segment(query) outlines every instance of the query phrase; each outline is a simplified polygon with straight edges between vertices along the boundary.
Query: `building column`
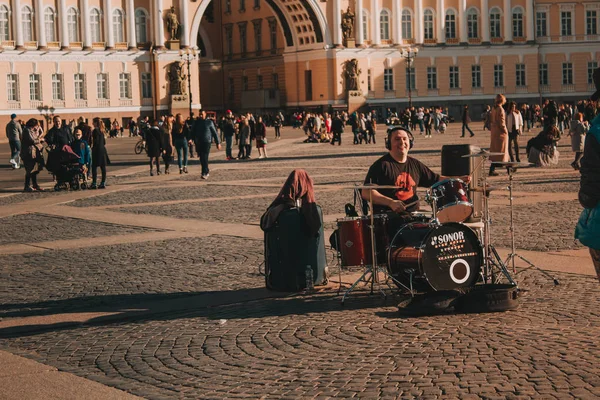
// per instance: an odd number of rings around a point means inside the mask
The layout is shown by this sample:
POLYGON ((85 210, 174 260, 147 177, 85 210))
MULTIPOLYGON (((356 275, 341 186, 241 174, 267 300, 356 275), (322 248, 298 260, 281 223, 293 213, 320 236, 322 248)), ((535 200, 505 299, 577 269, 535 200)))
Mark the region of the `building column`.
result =
POLYGON ((333 28, 332 26, 333 33, 333 43, 334 47, 340 47, 342 44, 341 20, 342 11, 341 8, 341 0, 333 0, 333 28))
POLYGON ((488 0, 481 0, 481 24, 482 42, 488 44, 490 41, 490 34, 489 15, 488 0))
POLYGON ((512 42, 513 38, 512 33, 512 17, 511 0, 504 0, 503 9, 504 7, 504 42, 512 42))
POLYGON ((70 45, 69 34, 68 36, 67 13, 67 9, 65 0, 59 0, 58 5, 59 3, 59 36, 61 44, 61 49, 68 49, 70 45))
POLYGON ((90 50, 92 46, 91 37, 91 33, 89 7, 89 0, 81 0, 80 4, 81 4, 80 20, 82 25, 83 47, 84 50, 90 50))
POLYGON ((12 0, 12 4, 13 24, 15 35, 15 47, 18 49, 22 49, 24 44, 22 26, 21 9, 21 5, 20 0, 12 0))
POLYGON ((393 45, 402 45, 403 42, 402 37, 402 7, 401 0, 393 0, 392 20, 393 32, 393 45))
POLYGON ((180 0, 179 5, 180 3, 180 19, 182 27, 182 36, 180 39, 182 48, 186 48, 189 47, 190 39, 190 27, 189 20, 190 16, 189 11, 189 0, 180 0))
MULTIPOLYGON (((417 0, 415 10, 415 17, 413 22, 416 30, 416 39, 415 44, 423 44, 424 42, 423 9, 422 2, 417 0)), ((481 0, 486 1, 488 0, 481 0)))
POLYGON ((155 47, 159 49, 164 49, 165 40, 164 35, 164 25, 162 16, 163 8, 162 0, 154 0, 154 15, 155 37, 155 47))
POLYGON ((372 44, 378 47, 381 43, 380 20, 380 9, 378 4, 379 0, 371 0, 372 24, 373 29, 372 30, 372 44))
POLYGON ((458 22, 460 43, 467 43, 468 41, 467 23, 466 18, 466 6, 467 8, 466 0, 459 0, 459 18, 458 22))
POLYGON ((535 18, 533 6, 533 0, 526 0, 526 38, 527 42, 534 42, 534 30, 535 18))
POLYGON ((363 44, 364 32, 364 27, 362 22, 363 8, 363 0, 356 0, 355 23, 355 30, 356 34, 355 36, 356 44, 360 46, 364 45, 363 44))
POLYGON ((107 49, 114 49, 114 37, 112 27, 112 10, 110 4, 110 0, 103 0, 104 27, 106 46, 107 49))
POLYGON ((446 42, 445 33, 445 8, 444 0, 437 0, 437 13, 438 25, 437 42, 440 43, 444 43, 446 42))
POLYGON ((40 49, 47 49, 47 45, 45 28, 44 19, 44 8, 42 0, 35 0, 35 6, 34 15, 36 26, 36 37, 39 50, 40 49))
POLYGON ((129 50, 137 48, 136 32, 135 17, 135 13, 134 0, 127 0, 126 8, 127 32, 127 40, 129 50))

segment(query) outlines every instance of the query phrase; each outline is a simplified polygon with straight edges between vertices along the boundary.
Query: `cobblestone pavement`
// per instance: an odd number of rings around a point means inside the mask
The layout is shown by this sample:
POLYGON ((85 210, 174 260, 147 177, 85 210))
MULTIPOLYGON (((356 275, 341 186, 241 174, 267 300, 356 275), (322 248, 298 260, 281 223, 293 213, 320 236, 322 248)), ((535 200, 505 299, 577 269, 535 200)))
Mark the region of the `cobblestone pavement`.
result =
MULTIPOLYGON (((395 305, 400 298, 353 294, 343 308, 335 290, 326 289, 309 296, 252 297, 253 292, 264 288, 264 277, 258 273, 263 257, 263 241, 246 233, 254 228, 291 170, 304 167, 315 180, 317 200, 333 228, 332 216, 343 213, 344 204, 352 201, 352 190, 335 186, 362 182, 368 166, 383 153, 383 144, 354 146, 346 133, 343 146, 301 143, 299 131, 285 130, 281 141, 269 141, 269 160, 225 162, 222 151, 212 153, 210 181, 201 180, 196 159, 187 175, 148 176, 145 156, 133 156, 130 165, 125 156, 134 141, 110 142, 126 167, 117 170, 119 177, 109 175, 108 190, 70 193, 11 194, 1 197, 0 245, 72 239, 76 246, 67 250, 24 250, 19 254, 0 254, 0 348, 149 399, 182 398, 440 398, 451 399, 600 398, 600 343, 596 339, 600 321, 600 287, 594 277, 561 272, 559 287, 533 269, 516 275, 523 292, 518 310, 504 313, 456 314, 409 318, 400 315, 395 305), (87 323, 61 323, 63 316, 97 312, 122 313, 110 319, 89 319, 87 323), (138 213, 141 221, 161 221, 155 224, 123 224, 118 217, 138 213), (216 236, 210 228, 228 222, 240 228, 216 236), (174 299, 181 299, 187 306, 171 310, 154 306, 174 299), (94 246, 95 241, 121 234, 122 243, 94 246), (60 203, 64 218, 40 214, 60 203), (130 235, 146 234, 142 242, 129 241, 130 235), (167 233, 182 234, 178 239, 164 239, 167 233), (143 314, 127 312, 147 306, 143 314), (98 210, 117 211, 97 216, 98 210), (70 218, 70 211, 85 219, 70 218), (206 238, 197 236, 206 227, 206 238), (197 223, 200 229, 185 230, 197 223)), ((572 241, 573 228, 581 209, 576 199, 578 176, 569 166, 574 154, 563 144, 560 164, 547 169, 521 169, 515 176, 515 199, 530 199, 516 208, 517 248, 544 253, 582 249, 572 241), (563 192, 573 193, 571 200, 552 198, 563 192)), ((487 148, 490 134, 479 131, 472 140, 458 138, 459 125, 452 124, 447 134, 427 139, 417 135, 413 156, 440 172, 442 144, 470 143, 487 148)), ((494 245, 509 248, 507 192, 494 191, 492 209, 494 245)), ((491 186, 507 186, 506 175, 491 179, 491 186)))

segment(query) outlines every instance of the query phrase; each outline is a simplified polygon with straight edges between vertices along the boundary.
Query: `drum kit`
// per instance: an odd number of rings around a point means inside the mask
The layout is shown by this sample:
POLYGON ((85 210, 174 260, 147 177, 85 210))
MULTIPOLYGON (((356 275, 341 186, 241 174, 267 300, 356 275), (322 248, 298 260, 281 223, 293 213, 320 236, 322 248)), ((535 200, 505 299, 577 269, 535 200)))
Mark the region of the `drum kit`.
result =
MULTIPOLYGON (((338 220, 338 258, 341 292, 341 267, 362 266, 365 272, 347 289, 342 298, 342 305, 350 293, 362 282, 371 286, 371 294, 377 289, 385 298, 381 283, 391 288, 390 282, 394 283, 399 289, 414 296, 417 292, 427 292, 445 290, 467 290, 479 282, 486 284, 498 284, 504 276, 510 285, 518 286, 507 267, 511 261, 515 275, 514 258, 519 258, 551 279, 558 285, 557 280, 517 253, 515 249, 513 204, 513 174, 516 168, 529 166, 528 163, 501 162, 494 165, 507 167, 509 175, 511 253, 504 262, 491 242, 490 215, 488 201, 490 192, 497 188, 489 187, 485 172, 475 188, 469 189, 468 184, 459 179, 451 178, 438 182, 427 191, 425 200, 431 207, 431 216, 420 213, 412 213, 410 220, 401 226, 397 232, 390 232, 390 218, 387 214, 347 217, 338 220), (483 209, 482 224, 466 224, 474 209, 468 192, 483 192, 483 209), (379 279, 382 272, 384 279, 379 279)), ((369 200, 370 210, 373 210, 372 190, 395 189, 395 186, 364 185, 350 187, 356 190, 366 190, 370 192, 369 200)), ((483 168, 486 161, 492 156, 504 154, 484 151, 462 157, 480 157, 480 163, 476 168, 483 168)))

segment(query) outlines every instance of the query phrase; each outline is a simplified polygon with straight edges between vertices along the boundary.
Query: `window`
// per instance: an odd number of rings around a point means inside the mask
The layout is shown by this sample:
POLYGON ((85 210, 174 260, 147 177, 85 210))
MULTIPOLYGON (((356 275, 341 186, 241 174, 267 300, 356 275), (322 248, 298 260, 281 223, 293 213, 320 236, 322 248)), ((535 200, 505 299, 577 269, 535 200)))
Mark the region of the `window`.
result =
POLYGON ((595 10, 587 10, 586 13, 586 35, 597 35, 598 33, 598 20, 597 11, 595 10))
POLYGON ((467 13, 467 30, 468 38, 470 39, 474 39, 479 37, 478 19, 478 15, 476 10, 474 9, 470 9, 467 13))
POLYGON ((472 87, 475 88, 481 88, 481 67, 478 65, 472 65, 471 69, 472 81, 472 87))
POLYGON ((363 32, 363 40, 366 41, 367 41, 369 37, 368 30, 369 26, 368 24, 369 18, 367 12, 363 10, 362 18, 363 32))
POLYGON ((539 37, 543 37, 547 36, 547 13, 545 12, 536 12, 536 36, 539 37))
POLYGON ((254 0, 254 9, 260 9, 260 0, 254 0))
POLYGON ((313 98, 312 77, 312 71, 310 70, 306 70, 305 73, 305 88, 306 100, 310 102, 313 98))
POLYGON ((90 22, 91 42, 102 42, 101 21, 101 17, 99 9, 92 9, 90 13, 90 22))
POLYGON ((449 69, 449 85, 450 89, 456 89, 460 88, 459 71, 459 67, 457 66, 450 66, 449 69))
POLYGON ((434 39, 434 31, 433 12, 430 10, 425 10, 424 15, 424 38, 427 39, 434 39))
POLYGON ((571 36, 572 34, 572 13, 569 11, 562 11, 561 14, 561 35, 564 36, 571 36))
POLYGON ((234 78, 230 77, 228 79, 228 97, 230 101, 233 101, 234 99, 235 93, 234 78))
POLYGON ((147 72, 141 74, 141 86, 142 98, 146 99, 151 98, 152 98, 152 78, 151 73, 147 72))
POLYGON ((516 86, 525 87, 526 85, 526 71, 525 64, 517 64, 516 67, 516 86))
POLYGON ((495 66, 494 64, 494 87, 499 88, 504 86, 504 82, 503 65, 496 64, 495 66))
POLYGON ((241 12, 245 11, 245 0, 240 0, 239 3, 239 11, 241 12))
POLYGON ((593 79, 593 75, 594 71, 598 68, 598 62, 596 61, 590 61, 592 62, 588 62, 587 77, 587 83, 590 84, 594 84, 593 79))
POLYGON ((384 69, 384 90, 386 91, 390 91, 394 90, 393 75, 393 70, 389 68, 385 68, 387 69, 384 69))
POLYGON ((100 99, 108 99, 108 74, 104 73, 99 73, 101 74, 97 74, 97 98, 100 99))
POLYGON ((74 77, 74 87, 75 91, 74 95, 76 100, 84 100, 87 98, 86 94, 85 81, 85 75, 83 74, 75 74, 74 77))
POLYGON ((9 10, 6 6, 2 5, 1 7, 0 5, 0 41, 5 41, 10 40, 10 29, 9 10))
POLYGON ((411 67, 406 69, 406 88, 410 90, 412 90, 416 88, 415 72, 415 68, 411 67))
POLYGON ((562 84, 565 85, 572 85, 573 83, 573 68, 572 63, 568 62, 562 64, 562 84))
POLYGON ((257 75, 257 88, 259 89, 263 89, 263 76, 261 75, 257 75))
POLYGON ((244 91, 248 91, 249 89, 249 81, 247 76, 243 76, 242 79, 242 90, 244 91))
POLYGON ((390 13, 386 10, 382 10, 380 14, 380 36, 381 40, 389 40, 390 38, 389 14, 390 13))
POLYGON ((33 101, 41 101, 41 94, 40 75, 38 74, 30 74, 29 76, 30 94, 30 100, 33 101))
POLYGON ((247 25, 244 23, 238 25, 240 36, 240 48, 241 56, 244 57, 246 56, 247 48, 247 35, 246 37, 247 31, 247 25))
POLYGON ((226 55, 231 56, 233 53, 233 34, 232 27, 230 26, 226 26, 224 27, 225 31, 225 49, 226 55))
POLYGON ((549 83, 548 64, 544 63, 539 65, 539 84, 542 85, 548 85, 549 83))
POLYGON ((437 68, 435 67, 427 67, 427 88, 430 89, 436 89, 437 87, 437 68))
POLYGON ((445 17, 445 31, 446 39, 455 39, 456 37, 456 15, 454 11, 452 10, 448 10, 445 17))
POLYGON ((148 14, 143 10, 139 9, 135 11, 136 36, 136 43, 145 43, 149 41, 147 31, 148 33, 148 14))
POLYGON ((256 48, 256 52, 259 56, 262 49, 262 20, 258 20, 253 22, 254 30, 254 39, 256 48))
POLYGON ((402 13, 402 37, 405 39, 411 39, 413 38, 412 33, 412 16, 409 10, 403 10, 402 13))
POLYGON ((47 42, 55 42, 56 40, 55 11, 49 7, 45 9, 44 16, 45 34, 47 42))
POLYGON ((493 38, 501 38, 501 15, 499 10, 495 8, 490 12, 490 37, 493 38))
POLYGON ((112 19, 113 25, 113 38, 116 43, 120 43, 124 42, 123 12, 118 9, 113 11, 112 19))
POLYGON ((372 71, 373 70, 369 69, 367 71, 367 88, 368 92, 372 91, 372 71))
POLYGON ((516 38, 520 38, 524 37, 523 10, 519 7, 518 7, 513 10, 512 15, 512 25, 513 37, 516 38))
POLYGON ((19 101, 18 77, 18 75, 16 74, 7 74, 7 89, 8 101, 19 101))
POLYGON ((277 73, 273 73, 272 76, 273 85, 273 89, 279 89, 279 77, 277 73))
POLYGON ((270 40, 271 54, 276 54, 277 48, 277 24, 275 20, 269 20, 269 32, 270 40))
POLYGON ((70 43, 77 42, 79 41, 79 32, 78 15, 77 10, 71 7, 67 13, 67 18, 68 38, 70 43))
POLYGON ((225 0, 225 13, 231 13, 231 0, 225 0))
POLYGON ((64 100, 63 81, 63 75, 61 74, 52 74, 52 99, 55 100, 64 100))
POLYGON ((120 73, 119 76, 119 87, 120 99, 132 99, 130 87, 131 89, 131 74, 129 73, 120 73))
POLYGON ((22 20, 23 41, 28 42, 33 41, 34 36, 32 12, 30 8, 26 6, 22 10, 21 16, 22 20))

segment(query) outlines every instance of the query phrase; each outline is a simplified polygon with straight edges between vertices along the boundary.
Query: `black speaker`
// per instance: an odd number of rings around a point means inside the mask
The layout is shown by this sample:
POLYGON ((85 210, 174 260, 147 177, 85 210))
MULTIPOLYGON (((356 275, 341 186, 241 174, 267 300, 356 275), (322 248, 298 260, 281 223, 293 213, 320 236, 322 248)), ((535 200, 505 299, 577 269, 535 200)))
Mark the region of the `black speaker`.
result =
MULTIPOLYGON (((481 165, 477 165, 483 160, 479 157, 464 158, 463 156, 479 153, 481 149, 477 146, 465 144, 447 145, 442 146, 441 161, 442 168, 441 173, 445 176, 458 176, 471 175, 471 182, 468 189, 476 188, 481 177, 481 165)), ((483 206, 483 198, 481 192, 476 192, 470 191, 469 196, 474 206, 474 210, 472 216, 465 222, 480 222, 482 218, 483 206)))

